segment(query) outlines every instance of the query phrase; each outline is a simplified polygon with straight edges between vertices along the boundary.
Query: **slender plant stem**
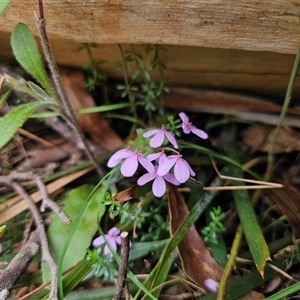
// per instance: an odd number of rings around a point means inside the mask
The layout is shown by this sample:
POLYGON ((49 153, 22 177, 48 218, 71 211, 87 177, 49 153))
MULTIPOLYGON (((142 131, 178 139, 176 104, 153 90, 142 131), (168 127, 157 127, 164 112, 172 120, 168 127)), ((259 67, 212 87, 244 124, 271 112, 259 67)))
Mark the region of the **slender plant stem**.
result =
POLYGON ((266 174, 266 177, 270 179, 274 163, 274 151, 282 124, 291 100, 293 87, 295 82, 299 67, 300 63, 300 45, 299 43, 297 54, 294 63, 291 75, 289 81, 284 101, 277 126, 274 135, 273 139, 271 143, 270 148, 268 155, 268 166, 266 174))
POLYGON ((45 26, 46 20, 44 19, 43 4, 43 0, 38 0, 39 12, 39 16, 37 20, 37 26, 40 34, 41 42, 49 69, 61 104, 61 110, 69 116, 68 124, 69 124, 77 137, 82 142, 84 151, 89 158, 94 164, 96 169, 100 176, 103 176, 104 173, 100 167, 87 142, 78 123, 70 103, 65 92, 59 72, 53 53, 51 47, 48 37, 45 26))
POLYGON ((241 223, 238 227, 231 249, 229 259, 224 270, 223 274, 218 287, 217 297, 216 300, 222 300, 224 299, 227 283, 231 275, 232 270, 235 265, 235 261, 238 251, 242 239, 243 233, 241 223))
MULTIPOLYGON (((136 65, 142 72, 142 76, 145 86, 149 86, 149 83, 145 75, 145 68, 146 60, 148 56, 149 52, 149 46, 146 48, 145 53, 145 54, 142 61, 142 65, 140 65, 139 60, 139 59, 137 56, 133 45, 131 45, 132 53, 134 57, 136 65)), ((147 110, 147 112, 150 123, 153 123, 153 118, 151 110, 147 110)), ((147 93, 145 100, 146 103, 152 100, 150 98, 149 96, 149 93, 147 93)))
POLYGON ((127 62, 125 61, 125 57, 123 49, 121 45, 119 43, 118 46, 122 57, 124 72, 124 79, 128 93, 128 97, 131 105, 132 112, 134 117, 137 118, 137 114, 135 104, 135 99, 131 92, 128 78, 127 67, 127 62))

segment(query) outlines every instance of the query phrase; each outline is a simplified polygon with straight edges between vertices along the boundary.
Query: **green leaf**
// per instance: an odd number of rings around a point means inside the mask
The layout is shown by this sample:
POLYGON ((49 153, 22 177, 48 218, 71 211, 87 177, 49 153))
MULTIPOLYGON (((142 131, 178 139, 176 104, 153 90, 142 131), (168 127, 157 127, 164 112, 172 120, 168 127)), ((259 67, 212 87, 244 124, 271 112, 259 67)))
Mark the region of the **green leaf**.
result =
POLYGON ((42 60, 37 44, 33 35, 29 28, 23 23, 18 23, 13 32, 11 38, 11 43, 13 50, 13 52, 17 60, 27 72, 33 76, 37 80, 41 83, 41 84, 54 99, 56 98, 51 86, 44 68, 42 60))
POLYGON ((35 96, 35 98, 39 100, 44 102, 48 102, 50 104, 57 104, 57 103, 53 98, 49 96, 49 94, 44 91, 41 87, 34 83, 30 81, 27 82, 29 83, 27 83, 29 87, 32 91, 32 92, 35 96))
POLYGON ((11 94, 12 90, 12 88, 10 87, 6 89, 1 93, 0 98, 0 109, 3 106, 11 94))
MULTIPOLYGON (((159 285, 162 281, 163 277, 167 275, 164 270, 165 266, 168 271, 170 262, 170 258, 175 254, 173 252, 178 244, 182 239, 189 229, 199 217, 202 213, 206 206, 203 202, 203 194, 199 198, 199 199, 192 209, 191 208, 190 213, 188 216, 181 224, 177 229, 174 234, 172 238, 170 239, 163 252, 158 263, 157 263, 155 267, 150 273, 144 283, 147 288, 150 285, 151 290, 159 285)), ((139 299, 139 293, 137 293, 134 299, 139 299)), ((156 292, 153 293, 156 294, 156 292)))
MULTIPOLYGON (((65 270, 74 265, 84 258, 87 249, 90 245, 93 237, 97 231, 100 220, 105 211, 105 205, 100 202, 99 198, 103 192, 101 187, 94 194, 90 204, 75 232, 70 243, 62 264, 62 269, 65 270)), ((67 225, 62 222, 58 216, 54 216, 53 220, 50 226, 47 234, 50 248, 55 261, 57 262, 62 252, 66 237, 67 237, 72 229, 72 225, 67 225)), ((82 208, 93 189, 93 186, 89 185, 83 185, 71 191, 64 200, 64 210, 69 217, 73 220, 78 216, 82 208)), ((49 268, 47 264, 43 262, 43 273, 44 281, 48 281, 51 277, 49 268)))
POLYGON ((134 242, 130 250, 129 261, 133 261, 139 258, 144 257, 152 252, 165 246, 168 241, 169 240, 163 240, 159 241, 141 242, 134 242))
POLYGON ((35 102, 33 103, 32 103, 21 105, 16 108, 5 115, 0 121, 0 133, 1 131, 0 140, 0 149, 10 140, 17 131, 29 117, 37 108, 43 105, 44 104, 35 102))
POLYGON ((5 11, 9 5, 11 1, 12 0, 1 0, 0 3, 0 15, 2 15, 5 11))
MULTIPOLYGON (((248 245, 257 269, 261 274, 263 276, 264 269, 266 261, 270 259, 270 255, 268 247, 263 235, 255 213, 251 198, 247 190, 234 190, 232 191, 234 198, 236 207, 247 243, 248 245)), ((227 146, 228 156, 235 159, 239 156, 236 147, 236 140, 235 129, 231 127, 231 130, 227 134, 227 146)), ((240 168, 232 165, 230 167, 231 172, 230 176, 238 178, 243 178, 243 174, 240 168)), ((244 186, 244 183, 240 181, 232 181, 232 184, 236 186, 244 186)))

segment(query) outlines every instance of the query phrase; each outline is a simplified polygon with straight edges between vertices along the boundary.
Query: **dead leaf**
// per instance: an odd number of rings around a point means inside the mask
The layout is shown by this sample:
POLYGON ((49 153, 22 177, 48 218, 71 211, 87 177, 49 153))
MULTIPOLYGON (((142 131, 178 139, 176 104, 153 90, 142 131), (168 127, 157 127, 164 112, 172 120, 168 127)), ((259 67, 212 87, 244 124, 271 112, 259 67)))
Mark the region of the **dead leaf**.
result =
MULTIPOLYGON (((260 126, 254 126, 250 127, 243 132, 243 139, 244 143, 250 146, 253 151, 257 151, 268 152, 269 148, 274 136, 275 131, 275 127, 259 125, 260 126)), ((290 128, 282 127, 279 133, 276 145, 275 146, 274 153, 287 153, 300 150, 300 134, 296 131, 290 128)))
MULTIPOLYGON (((122 148, 124 142, 110 126, 108 122, 97 113, 91 113, 89 114, 77 114, 76 117, 81 127, 91 138, 95 142, 102 148, 110 151, 122 148)), ((95 107, 95 103, 93 98, 89 92, 85 88, 84 76, 82 72, 78 71, 71 70, 66 68, 60 68, 60 73, 65 90, 72 107, 74 110, 77 109, 89 107, 95 107)))
POLYGON ((123 202, 133 199, 131 198, 135 198, 135 193, 136 185, 134 185, 124 190, 119 192, 111 198, 118 200, 119 202, 123 202))
POLYGON ((295 235, 300 237, 300 222, 298 217, 296 217, 300 215, 300 201, 299 203, 300 196, 300 192, 290 184, 287 180, 276 179, 273 181, 283 184, 283 188, 275 192, 270 190, 266 191, 267 195, 277 204, 282 213, 286 218, 295 235), (284 197, 280 197, 281 194, 284 197))
MULTIPOLYGON (((202 112, 212 114, 218 114, 236 116, 245 119, 259 122, 270 125, 277 125, 279 118, 279 114, 281 111, 281 105, 274 103, 267 99, 235 93, 185 88, 172 88, 167 97, 166 106, 179 111, 185 111, 202 112)), ((284 120, 283 125, 300 128, 300 121, 298 116, 300 115, 300 108, 288 108, 288 114, 284 120)))
MULTIPOLYGON (((209 292, 203 284, 204 280, 210 278, 219 282, 223 272, 221 268, 211 255, 209 250, 194 226, 193 225, 182 240, 177 246, 185 274, 195 282, 202 288, 209 292)), ((170 218, 170 224, 171 237, 184 219, 188 216, 189 212, 183 197, 173 185, 168 185, 168 199, 170 218)))

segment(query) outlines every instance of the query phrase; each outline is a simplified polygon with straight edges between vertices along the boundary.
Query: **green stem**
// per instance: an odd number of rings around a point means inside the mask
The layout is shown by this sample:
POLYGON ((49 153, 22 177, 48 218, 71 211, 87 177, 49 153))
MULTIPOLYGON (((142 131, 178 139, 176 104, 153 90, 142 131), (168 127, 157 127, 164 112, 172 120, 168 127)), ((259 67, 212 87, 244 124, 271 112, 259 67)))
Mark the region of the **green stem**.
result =
POLYGON ((132 107, 131 106, 132 112, 134 117, 137 118, 137 114, 135 104, 135 99, 131 92, 129 83, 127 70, 126 66, 127 62, 125 61, 125 57, 123 49, 121 45, 119 43, 118 46, 122 57, 124 72, 124 79, 126 87, 127 88, 129 101, 132 107))
POLYGON ((267 178, 270 178, 271 176, 272 171, 274 163, 274 151, 282 124, 291 100, 293 87, 295 82, 299 67, 300 63, 300 45, 299 43, 297 54, 294 63, 291 75, 289 81, 284 101, 279 119, 274 135, 274 137, 271 143, 268 155, 268 166, 266 174, 267 178))
POLYGON ((231 275, 231 272, 235 265, 235 261, 237 256, 239 247, 243 236, 243 232, 241 224, 240 224, 237 229, 233 243, 231 249, 229 258, 225 268, 221 279, 218 288, 217 296, 216 300, 223 300, 225 295, 226 287, 231 275))

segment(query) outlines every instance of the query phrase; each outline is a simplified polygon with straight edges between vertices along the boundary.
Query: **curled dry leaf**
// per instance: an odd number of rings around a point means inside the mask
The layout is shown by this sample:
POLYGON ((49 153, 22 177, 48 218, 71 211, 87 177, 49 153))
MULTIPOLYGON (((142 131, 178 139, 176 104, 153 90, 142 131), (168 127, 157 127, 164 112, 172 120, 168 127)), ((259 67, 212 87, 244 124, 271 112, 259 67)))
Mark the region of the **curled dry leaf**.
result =
MULTIPOLYGON (((178 245, 178 250, 182 263, 185 274, 195 282, 202 288, 209 292, 209 290, 203 285, 204 280, 211 278, 219 282, 223 271, 221 268, 211 255, 209 250, 201 237, 197 231, 194 225, 193 225, 178 245)), ((173 185, 168 185, 168 200, 171 225, 170 226, 171 235, 173 235, 176 230, 185 218, 188 216, 189 212, 183 197, 173 185)))
MULTIPOLYGON (((243 132, 243 139, 244 143, 250 146, 253 151, 257 151, 268 152, 272 141, 274 137, 275 127, 259 125, 260 126, 254 126, 250 127, 243 132)), ((274 153, 287 153, 300 150, 300 134, 296 131, 290 128, 281 128, 274 151, 274 153)))
MULTIPOLYGON (((90 136, 92 140, 96 143, 102 148, 110 151, 118 149, 122 147, 124 143, 123 141, 111 127, 107 121, 101 117, 101 115, 97 113, 91 113, 89 114, 79 114, 76 116, 79 123, 83 130, 90 136)), ((84 76, 82 72, 78 71, 70 70, 66 68, 60 68, 60 72, 63 84, 67 95, 73 109, 77 109, 89 107, 95 107, 95 103, 93 98, 90 93, 86 90, 85 85, 84 76)))
POLYGON ((112 197, 114 199, 118 200, 120 202, 124 202, 130 200, 135 197, 135 193, 136 185, 134 185, 126 189, 119 192, 112 197))

